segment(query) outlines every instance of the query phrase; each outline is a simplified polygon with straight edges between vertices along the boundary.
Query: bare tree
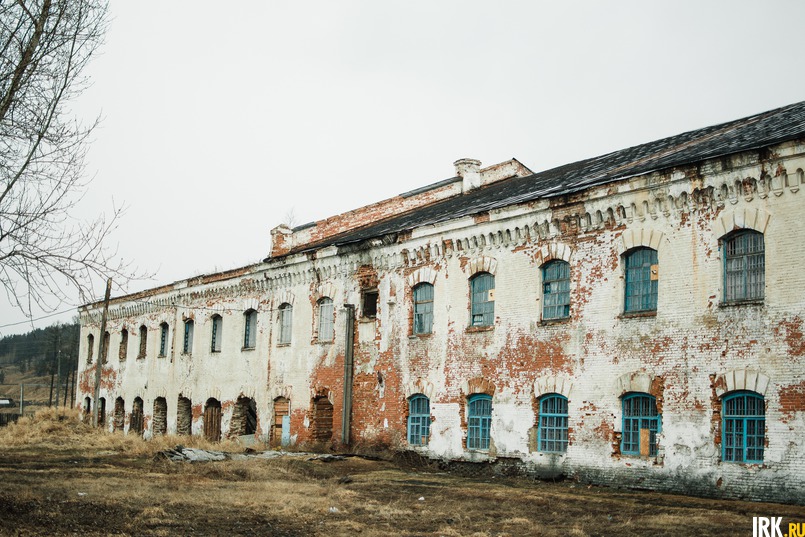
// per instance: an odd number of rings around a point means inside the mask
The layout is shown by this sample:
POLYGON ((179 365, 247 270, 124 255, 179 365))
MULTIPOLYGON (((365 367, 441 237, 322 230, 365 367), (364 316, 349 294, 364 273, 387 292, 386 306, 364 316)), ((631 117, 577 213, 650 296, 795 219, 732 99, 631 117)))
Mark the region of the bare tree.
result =
POLYGON ((93 280, 111 276, 125 280, 127 267, 106 244, 120 214, 120 209, 112 207, 111 215, 87 222, 76 219, 72 213, 86 188, 85 161, 89 136, 98 121, 85 124, 73 117, 69 106, 88 84, 84 70, 102 40, 107 24, 107 4, 105 0, 1 0, 0 5, 0 281, 11 303, 30 317, 33 304, 50 311, 77 289, 83 302, 91 295, 93 280))

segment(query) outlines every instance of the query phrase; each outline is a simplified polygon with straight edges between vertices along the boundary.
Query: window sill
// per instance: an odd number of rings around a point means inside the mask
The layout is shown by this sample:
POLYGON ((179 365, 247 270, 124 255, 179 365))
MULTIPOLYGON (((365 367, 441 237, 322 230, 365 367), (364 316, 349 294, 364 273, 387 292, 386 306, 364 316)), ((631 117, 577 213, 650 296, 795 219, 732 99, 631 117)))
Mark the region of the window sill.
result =
POLYGON ((220 354, 221 352, 221 350, 211 350, 211 354, 220 354))
POLYGON ((321 340, 315 339, 311 341, 312 344, 323 345, 330 345, 335 341, 331 340, 321 340))
POLYGON ((642 318, 649 318, 657 316, 657 310, 649 310, 647 311, 625 312, 621 314, 617 317, 621 319, 642 318))
POLYGON ((429 339, 433 336, 433 332, 428 332, 430 333, 426 333, 412 334, 408 336, 409 340, 425 339, 429 339))
POLYGON ((291 346, 291 342, 283 342, 281 343, 277 343, 276 346, 278 348, 290 347, 291 346))
POLYGON ((248 351, 253 351, 257 348, 253 346, 251 347, 242 347, 241 352, 248 351))
POLYGON ((486 325, 482 326, 470 326, 465 329, 465 333, 476 333, 492 331, 495 329, 494 325, 486 325))
POLYGON ((163 359, 167 357, 167 355, 165 354, 160 354, 156 357, 163 359))
POLYGON ((719 302, 718 307, 721 308, 725 308, 747 306, 752 306, 761 307, 765 305, 764 299, 753 299, 749 300, 738 300, 726 302, 719 302))
POLYGON ((181 356, 188 357, 192 357, 192 353, 190 352, 183 352, 182 351, 181 356))
POLYGON ((549 325, 566 323, 570 322, 572 319, 571 315, 566 317, 546 319, 542 319, 539 323, 541 326, 545 326, 549 325))

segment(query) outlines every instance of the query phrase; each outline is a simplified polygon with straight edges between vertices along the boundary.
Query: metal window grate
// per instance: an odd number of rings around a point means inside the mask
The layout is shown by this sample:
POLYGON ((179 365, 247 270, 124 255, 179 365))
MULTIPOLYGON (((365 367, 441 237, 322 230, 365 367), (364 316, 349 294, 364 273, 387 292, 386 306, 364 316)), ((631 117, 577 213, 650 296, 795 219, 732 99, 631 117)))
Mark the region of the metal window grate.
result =
POLYGON ((641 435, 646 430, 649 436, 648 441, 649 450, 648 455, 653 457, 657 455, 658 447, 657 436, 660 431, 661 423, 661 417, 657 409, 656 400, 653 396, 646 394, 630 394, 623 397, 622 403, 623 417, 623 426, 621 448, 622 454, 641 455, 646 455, 641 452, 641 435))
POLYGON ((256 344, 256 332, 257 312, 254 310, 248 310, 244 315, 244 336, 243 347, 249 349, 255 348, 256 344))
POLYGON ((488 273, 481 273, 470 279, 471 291, 471 326, 491 326, 494 322, 494 299, 495 279, 493 275, 488 273))
POLYGON ((538 432, 539 437, 538 444, 540 451, 551 452, 566 452, 568 444, 568 402, 565 397, 557 394, 545 395, 540 401, 539 427, 538 432))
POLYGON ((420 394, 411 397, 409 401, 408 432, 408 442, 412 445, 426 445, 428 441, 430 429, 430 416, 429 399, 425 396, 420 394))
POLYGON ((491 398, 489 395, 482 394, 472 396, 469 401, 468 418, 468 426, 467 449, 488 450, 490 442, 491 412, 492 406, 491 398))
POLYGON ((725 302, 732 302, 763 299, 765 290, 765 247, 763 234, 753 231, 742 231, 732 236, 724 242, 725 302))
POLYGON ((184 324, 183 351, 184 354, 190 354, 192 351, 193 336, 194 328, 194 320, 187 320, 184 324))
POLYGON ((543 285, 543 319, 556 319, 569 317, 570 313, 570 267, 569 263, 559 260, 548 262, 542 269, 543 285))
POLYGON ((726 396, 723 401, 724 424, 723 447, 723 460, 730 462, 740 462, 759 463, 763 462, 765 440, 765 401, 762 395, 752 392, 746 392, 742 391, 726 396))
POLYGON ((214 315, 212 319, 211 349, 212 352, 221 352, 222 346, 222 317, 218 315, 214 315))
POLYGON ((160 326, 160 346, 159 355, 163 357, 167 355, 168 341, 168 335, 169 329, 167 323, 162 323, 160 326))
POLYGON ((658 263, 656 250, 645 248, 638 248, 625 255, 626 272, 625 277, 625 299, 624 312, 656 311, 658 295, 658 280, 656 272, 658 263))
POLYGON ((426 283, 422 283, 413 288, 414 308, 414 334, 427 334, 432 332, 433 316, 433 308, 434 290, 433 285, 426 283))

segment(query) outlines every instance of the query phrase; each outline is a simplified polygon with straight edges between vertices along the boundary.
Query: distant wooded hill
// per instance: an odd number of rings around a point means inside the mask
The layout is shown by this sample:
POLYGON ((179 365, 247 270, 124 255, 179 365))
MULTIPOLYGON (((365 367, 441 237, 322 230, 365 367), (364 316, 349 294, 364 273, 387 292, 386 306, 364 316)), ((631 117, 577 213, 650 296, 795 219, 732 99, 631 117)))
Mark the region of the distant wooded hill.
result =
POLYGON ((10 335, 0 339, 0 385, 5 381, 2 365, 14 365, 23 373, 30 373, 36 376, 52 375, 56 373, 60 358, 62 375, 76 368, 78 356, 79 338, 79 326, 77 322, 69 324, 56 324, 46 328, 34 330, 25 334, 10 335))

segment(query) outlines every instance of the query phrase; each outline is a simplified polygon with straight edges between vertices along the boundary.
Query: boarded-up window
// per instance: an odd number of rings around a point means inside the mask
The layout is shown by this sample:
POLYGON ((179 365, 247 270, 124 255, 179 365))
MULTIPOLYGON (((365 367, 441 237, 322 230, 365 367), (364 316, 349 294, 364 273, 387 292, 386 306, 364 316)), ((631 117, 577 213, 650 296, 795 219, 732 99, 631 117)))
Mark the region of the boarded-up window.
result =
POLYGON ((118 397, 115 401, 113 428, 114 431, 123 431, 125 424, 125 403, 122 397, 118 397))
POLYGON ((192 434, 192 403, 190 399, 179 395, 177 405, 177 434, 182 435, 188 435, 192 434))
POLYGON ((204 432, 205 439, 216 442, 221 440, 221 404, 218 400, 211 398, 206 401, 203 418, 204 432))
POLYGON ((283 418, 290 415, 290 403, 289 399, 282 397, 278 397, 274 402, 274 418, 271 433, 271 437, 270 441, 272 448, 281 445, 282 439, 282 434, 283 418))
POLYGON ((143 400, 139 397, 135 397, 131 414, 129 431, 142 436, 144 425, 143 400))

